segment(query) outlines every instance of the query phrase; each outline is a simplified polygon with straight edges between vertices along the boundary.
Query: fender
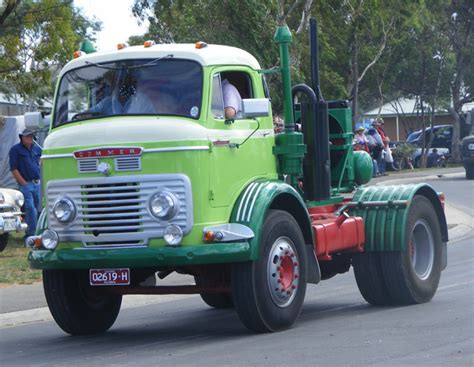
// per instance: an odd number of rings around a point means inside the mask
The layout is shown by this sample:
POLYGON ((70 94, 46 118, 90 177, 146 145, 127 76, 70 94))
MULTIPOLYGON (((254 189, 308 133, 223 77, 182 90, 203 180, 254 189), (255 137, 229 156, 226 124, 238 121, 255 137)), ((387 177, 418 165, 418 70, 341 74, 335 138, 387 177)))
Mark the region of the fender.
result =
POLYGON ((305 203, 297 191, 291 186, 281 181, 275 180, 271 180, 259 179, 252 182, 242 191, 234 206, 231 216, 230 223, 240 223, 249 227, 253 230, 255 236, 249 241, 251 250, 251 260, 257 260, 260 255, 260 244, 262 229, 266 214, 269 209, 278 209, 286 211, 292 215, 300 226, 306 244, 308 263, 308 283, 318 283, 320 279, 320 269, 314 251, 314 241, 310 218, 305 203))
POLYGON ((448 234, 446 218, 441 202, 436 191, 427 183, 391 186, 369 186, 358 189, 351 201, 361 204, 359 206, 349 210, 350 214, 356 216, 361 216, 364 220, 366 241, 364 247, 365 252, 390 251, 400 251, 406 249, 406 225, 409 208, 413 199, 417 195, 424 196, 432 203, 440 224, 442 238, 443 242, 448 242, 448 234), (390 205, 392 201, 405 200, 409 203, 404 207, 390 205), (375 202, 386 202, 386 205, 375 206, 364 206, 364 203, 375 202))
POLYGON ((35 234, 37 235, 41 235, 45 229, 46 230, 48 228, 47 209, 48 208, 43 208, 38 219, 35 234))

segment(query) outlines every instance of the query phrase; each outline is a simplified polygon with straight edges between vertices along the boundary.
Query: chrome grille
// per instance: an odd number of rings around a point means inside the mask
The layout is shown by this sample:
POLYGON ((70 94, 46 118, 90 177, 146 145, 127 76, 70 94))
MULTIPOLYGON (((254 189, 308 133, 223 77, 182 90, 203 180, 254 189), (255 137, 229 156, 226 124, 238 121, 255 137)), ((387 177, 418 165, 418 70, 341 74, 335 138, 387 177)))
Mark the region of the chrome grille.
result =
POLYGON ((128 171, 141 170, 141 161, 140 157, 118 157, 114 159, 114 165, 115 171, 119 172, 120 171, 128 171))
POLYGON ((49 181, 47 188, 48 212, 50 227, 58 232, 61 241, 81 241, 84 246, 103 247, 113 247, 146 246, 150 238, 162 238, 165 227, 171 223, 180 226, 185 234, 191 230, 193 224, 191 183, 185 175, 143 175, 141 176, 127 176, 56 181, 49 181), (180 203, 180 209, 176 216, 169 221, 160 221, 151 215, 148 208, 148 201, 151 195, 162 190, 171 191, 176 195, 180 203), (58 199, 67 195, 77 206, 77 217, 72 223, 65 225, 58 222, 52 212, 54 204, 58 199))
POLYGON ((77 161, 79 174, 80 173, 84 173, 97 172, 98 170, 98 159, 81 159, 77 161))

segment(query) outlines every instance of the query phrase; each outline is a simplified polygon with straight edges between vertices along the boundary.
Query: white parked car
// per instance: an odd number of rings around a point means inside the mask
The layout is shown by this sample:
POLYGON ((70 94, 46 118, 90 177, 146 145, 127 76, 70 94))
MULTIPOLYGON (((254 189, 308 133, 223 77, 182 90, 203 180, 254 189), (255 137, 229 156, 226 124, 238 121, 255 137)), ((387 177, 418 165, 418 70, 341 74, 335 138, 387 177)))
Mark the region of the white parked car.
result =
POLYGON ((21 208, 24 202, 24 196, 20 191, 11 189, 0 188, 0 252, 4 250, 7 244, 10 232, 24 230, 27 228, 27 224, 22 222, 21 214, 21 208))

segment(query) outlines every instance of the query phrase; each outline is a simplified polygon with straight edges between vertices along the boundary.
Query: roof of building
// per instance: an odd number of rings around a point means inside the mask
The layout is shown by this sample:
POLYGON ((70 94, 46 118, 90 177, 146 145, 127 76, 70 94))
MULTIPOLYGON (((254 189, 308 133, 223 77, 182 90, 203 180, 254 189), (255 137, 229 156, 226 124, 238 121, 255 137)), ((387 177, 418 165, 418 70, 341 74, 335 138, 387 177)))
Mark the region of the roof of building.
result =
MULTIPOLYGON (((414 98, 410 99, 406 98, 396 99, 385 104, 381 107, 370 110, 362 114, 364 117, 368 117, 385 116, 385 117, 401 115, 416 115, 420 113, 420 106, 418 100, 414 98)), ((463 104, 462 112, 468 112, 474 109, 474 103, 469 103, 464 105, 463 104)), ((448 114, 447 109, 441 108, 437 108, 436 111, 437 114, 448 114)))
POLYGON ((63 69, 61 74, 75 68, 87 65, 87 62, 100 63, 108 62, 120 60, 146 58, 151 59, 172 55, 172 57, 177 58, 195 60, 204 66, 213 65, 247 65, 255 69, 261 69, 258 61, 248 52, 238 48, 228 46, 216 45, 211 44, 199 49, 195 47, 195 44, 158 44, 150 47, 138 46, 127 47, 120 50, 96 52, 82 56, 69 62, 63 69))

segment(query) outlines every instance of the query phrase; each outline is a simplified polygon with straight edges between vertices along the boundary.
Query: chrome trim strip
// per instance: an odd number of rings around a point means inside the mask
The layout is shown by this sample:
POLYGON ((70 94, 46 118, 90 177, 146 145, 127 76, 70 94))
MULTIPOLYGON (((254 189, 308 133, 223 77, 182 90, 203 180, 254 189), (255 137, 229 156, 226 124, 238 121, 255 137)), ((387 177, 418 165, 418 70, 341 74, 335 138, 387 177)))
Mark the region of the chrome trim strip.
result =
POLYGON ((147 153, 166 152, 183 151, 207 151, 210 149, 209 146, 179 146, 181 147, 176 147, 158 148, 144 149, 144 152, 147 153))
POLYGON ((263 183, 258 189, 255 194, 253 198, 253 200, 249 209, 248 217, 247 218, 247 222, 250 222, 251 217, 253 210, 255 202, 261 190, 264 186, 263 183))
POLYGON ((242 213, 242 217, 241 220, 244 221, 245 221, 245 218, 248 207, 248 203, 249 204, 251 199, 254 194, 255 190, 259 188, 258 187, 262 185, 263 184, 259 183, 253 187, 252 190, 251 189, 244 205, 244 209, 242 213))
POLYGON ((72 158, 74 157, 72 153, 66 153, 64 154, 52 154, 42 155, 41 158, 42 159, 61 158, 72 158))
POLYGON ((255 185, 256 185, 256 182, 252 182, 247 188, 240 202, 240 203, 237 214, 236 220, 239 221, 240 219, 240 215, 242 207, 243 204, 246 199, 250 189, 255 185))

